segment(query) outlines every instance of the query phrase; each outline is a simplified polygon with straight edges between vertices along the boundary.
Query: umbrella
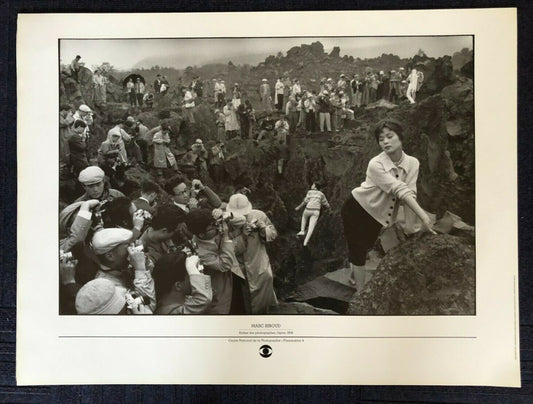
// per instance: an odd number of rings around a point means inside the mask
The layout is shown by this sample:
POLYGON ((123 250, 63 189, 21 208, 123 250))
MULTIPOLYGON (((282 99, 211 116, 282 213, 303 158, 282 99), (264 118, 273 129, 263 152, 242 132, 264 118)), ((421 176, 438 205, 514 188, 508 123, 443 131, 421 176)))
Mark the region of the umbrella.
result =
POLYGON ((140 78, 140 81, 144 84, 145 84, 145 80, 144 77, 138 74, 131 74, 129 75, 123 79, 123 87, 125 87, 130 78, 133 79, 134 84, 137 80, 137 78, 140 78))

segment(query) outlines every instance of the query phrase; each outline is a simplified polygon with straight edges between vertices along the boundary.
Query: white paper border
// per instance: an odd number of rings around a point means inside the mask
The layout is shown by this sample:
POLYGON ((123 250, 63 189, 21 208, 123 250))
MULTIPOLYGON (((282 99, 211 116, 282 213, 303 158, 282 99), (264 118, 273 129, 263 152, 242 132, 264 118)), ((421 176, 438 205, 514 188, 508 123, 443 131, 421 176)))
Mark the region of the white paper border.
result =
POLYGON ((516 76, 516 9, 476 9, 468 10, 254 13, 142 14, 77 14, 19 15, 17 43, 18 105, 18 187, 17 384, 165 383, 284 384, 440 384, 519 386, 518 306, 517 285, 516 76), (57 190, 58 38, 200 37, 464 35, 475 34, 476 228, 477 316, 429 317, 268 316, 111 318, 61 317, 57 316, 57 190), (223 338, 160 338, 154 339, 62 338, 58 335, 232 336, 241 328, 250 328, 251 322, 276 323, 294 330, 296 335, 351 337, 361 338, 304 338, 304 342, 272 342, 273 355, 266 360, 257 354, 261 342, 229 342, 223 338), (395 336, 392 340, 373 337, 395 336))

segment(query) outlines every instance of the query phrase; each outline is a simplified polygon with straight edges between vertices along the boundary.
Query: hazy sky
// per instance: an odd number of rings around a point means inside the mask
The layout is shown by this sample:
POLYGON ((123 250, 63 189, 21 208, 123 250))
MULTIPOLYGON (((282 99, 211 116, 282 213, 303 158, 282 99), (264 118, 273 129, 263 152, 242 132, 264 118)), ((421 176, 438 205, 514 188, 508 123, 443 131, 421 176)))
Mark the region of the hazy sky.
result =
POLYGON ((63 63, 68 63, 79 53, 88 68, 107 61, 119 69, 129 69, 142 60, 147 59, 149 63, 146 67, 150 67, 153 61, 164 55, 173 56, 180 61, 176 68, 181 68, 191 65, 200 65, 214 61, 228 61, 244 55, 257 55, 257 64, 264 59, 265 55, 276 54, 279 50, 284 53, 292 47, 319 41, 323 44, 326 52, 330 52, 334 46, 340 46, 342 56, 346 54, 363 58, 377 57, 383 53, 392 53, 402 57, 411 57, 420 49, 424 50, 428 56, 437 57, 444 55, 450 55, 466 47, 472 49, 472 37, 468 36, 458 37, 324 37, 268 38, 218 39, 184 39, 80 40, 60 40, 60 57, 63 63))

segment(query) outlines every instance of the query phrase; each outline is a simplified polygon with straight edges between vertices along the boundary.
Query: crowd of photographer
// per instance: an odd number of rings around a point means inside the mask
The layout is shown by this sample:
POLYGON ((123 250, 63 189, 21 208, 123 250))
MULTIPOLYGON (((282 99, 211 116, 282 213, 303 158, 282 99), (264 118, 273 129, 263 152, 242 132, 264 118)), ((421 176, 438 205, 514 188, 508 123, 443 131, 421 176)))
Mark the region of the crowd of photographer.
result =
MULTIPOLYGON (((276 229, 265 213, 253 208, 246 195, 246 188, 236 190, 226 203, 198 178, 210 177, 215 184, 220 184, 224 175, 225 151, 224 142, 234 137, 255 138, 256 143, 269 142, 277 146, 276 171, 282 176, 289 154, 289 141, 299 127, 306 133, 342 130, 345 119, 353 119, 355 109, 379 99, 395 101, 404 96, 413 104, 424 75, 413 68, 407 77, 402 68, 389 74, 368 71, 362 80, 356 73, 351 81, 342 73, 337 81, 322 78, 319 92, 306 90, 297 79, 279 78, 274 88, 274 104, 268 80, 263 79, 259 90, 264 116, 256 126, 255 112, 248 99, 242 100, 243 93, 238 84, 233 87, 233 99, 225 99, 225 83, 215 79, 214 100, 217 140, 204 143, 200 138, 191 144, 173 133, 168 116, 159 115, 160 124, 150 129, 139 119, 129 116, 115 121, 94 157, 87 154, 95 114, 88 105, 81 104, 75 110, 69 105, 61 105, 59 113, 60 175, 60 314, 265 314, 277 301, 273 286, 273 275, 265 245, 277 237, 276 229), (155 182, 143 181, 140 196, 133 200, 126 197, 132 191, 126 187, 125 171, 132 166, 139 166, 150 172, 155 182), (273 119, 272 103, 277 110, 278 120, 273 119)), ((302 245, 307 246, 322 209, 329 209, 329 203, 316 182, 296 210, 304 208, 299 236, 306 236, 302 245)), ((194 124, 194 101, 202 98, 202 84, 197 76, 189 88, 179 85, 184 102, 182 111, 186 125, 194 124)), ((399 165, 403 160, 401 144, 392 152, 388 144, 384 154, 393 154, 399 165)), ((158 94, 167 91, 164 77, 158 76, 154 84, 158 94)), ((401 137, 401 125, 385 125, 385 130, 401 137)), ((349 281, 355 284, 355 269, 349 281)), ((376 138, 383 148, 379 132, 376 138)), ((361 244, 353 236, 352 244, 361 244)), ((427 217, 420 212, 421 219, 427 221, 427 217)))
POLYGON ((176 175, 166 183, 165 188, 172 201, 159 205, 154 203, 162 189, 157 184, 147 181, 142 184, 141 196, 133 201, 111 187, 103 169, 93 165, 82 169, 77 176, 84 193, 60 212, 60 314, 265 314, 271 305, 277 304, 270 264, 265 244, 275 239, 278 234, 265 213, 254 209, 246 196, 239 193, 232 195, 227 203, 223 203, 214 191, 197 179, 191 181, 184 175, 176 175))

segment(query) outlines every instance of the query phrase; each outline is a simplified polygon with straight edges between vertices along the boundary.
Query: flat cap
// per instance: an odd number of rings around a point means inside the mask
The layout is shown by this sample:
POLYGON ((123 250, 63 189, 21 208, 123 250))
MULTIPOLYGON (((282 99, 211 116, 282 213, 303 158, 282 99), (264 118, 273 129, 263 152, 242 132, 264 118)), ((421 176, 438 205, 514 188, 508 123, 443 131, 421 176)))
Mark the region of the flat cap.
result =
POLYGON ((122 309, 126 302, 125 296, 117 289, 112 281, 102 278, 98 278, 90 281, 83 286, 78 292, 76 296, 75 303, 76 310, 78 314, 91 314, 95 315, 100 314, 118 314, 122 309))
POLYGON ((114 248, 119 245, 130 241, 132 237, 133 233, 129 230, 120 228, 105 228, 96 232, 92 239, 92 248, 96 255, 101 255, 106 253, 110 251, 114 248))
POLYGON ((81 105, 80 105, 78 109, 83 112, 92 112, 92 110, 87 105, 83 104, 81 105))
POLYGON ((103 170, 97 166, 89 166, 80 172, 78 178, 79 182, 85 185, 89 185, 94 184, 100 182, 104 179, 105 174, 103 170))

